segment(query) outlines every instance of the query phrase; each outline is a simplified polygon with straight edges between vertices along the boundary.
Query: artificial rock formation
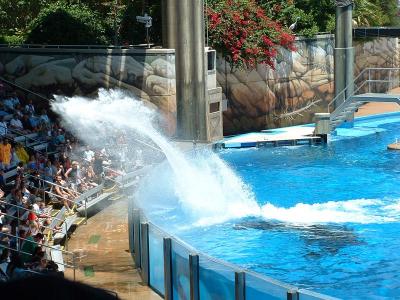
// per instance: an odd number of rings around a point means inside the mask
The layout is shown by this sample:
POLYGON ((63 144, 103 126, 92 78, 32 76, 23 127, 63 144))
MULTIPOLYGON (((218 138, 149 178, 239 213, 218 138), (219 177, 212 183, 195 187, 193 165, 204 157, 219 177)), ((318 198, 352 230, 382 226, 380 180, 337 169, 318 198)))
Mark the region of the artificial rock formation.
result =
MULTIPOLYGON (((226 135, 255 130, 308 123, 312 122, 313 114, 317 112, 326 112, 328 104, 333 98, 334 94, 333 69, 333 57, 334 41, 331 35, 313 40, 300 40, 296 42, 297 51, 291 53, 285 50, 280 51, 274 70, 262 64, 251 70, 233 70, 220 58, 217 64, 217 80, 228 100, 228 109, 224 113, 224 131, 226 135)), ((355 75, 367 67, 397 67, 399 63, 397 39, 382 38, 371 41, 356 43, 355 75)), ((386 74, 380 74, 375 77, 382 77, 386 74)))

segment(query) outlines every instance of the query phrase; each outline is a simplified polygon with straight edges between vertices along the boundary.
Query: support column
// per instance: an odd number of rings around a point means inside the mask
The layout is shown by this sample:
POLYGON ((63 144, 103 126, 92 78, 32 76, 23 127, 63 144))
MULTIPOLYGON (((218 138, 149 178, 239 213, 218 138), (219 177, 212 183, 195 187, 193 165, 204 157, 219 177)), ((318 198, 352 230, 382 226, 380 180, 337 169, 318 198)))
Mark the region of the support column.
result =
POLYGON ((185 140, 196 140, 203 141, 207 140, 207 91, 205 50, 204 17, 203 0, 166 0, 168 17, 168 25, 173 27, 168 29, 168 46, 172 46, 175 42, 176 55, 175 57, 176 73, 177 122, 177 132, 178 138, 185 140), (176 28, 175 41, 171 36, 175 25, 173 21, 177 22, 176 28))
POLYGON ((177 8, 177 2, 181 0, 162 0, 162 36, 163 48, 172 49, 176 48, 177 26, 178 19, 177 8))
POLYGON ((339 106, 346 98, 353 94, 354 86, 353 88, 354 74, 354 49, 352 46, 352 20, 353 0, 336 0, 336 18, 335 41, 335 60, 334 65, 335 69, 334 73, 335 77, 335 95, 338 99, 335 104, 335 107, 339 106), (347 89, 344 93, 343 91, 347 86, 347 89))
POLYGON ((347 86, 346 94, 346 98, 350 97, 354 91, 354 49, 352 44, 353 36, 352 14, 353 8, 352 4, 345 7, 343 12, 344 18, 344 36, 345 58, 346 80, 346 88, 347 86))
POLYGON ((195 131, 194 140, 205 141, 207 140, 207 122, 208 108, 207 77, 207 63, 205 49, 205 32, 204 9, 204 0, 189 0, 192 4, 192 16, 193 28, 192 32, 193 38, 191 53, 192 59, 192 63, 194 66, 192 70, 192 82, 193 92, 192 96, 195 101, 194 106, 194 123, 195 131))
POLYGON ((345 87, 345 81, 346 83, 345 74, 345 55, 344 46, 345 48, 344 40, 344 36, 343 7, 336 7, 336 17, 335 21, 336 25, 335 30, 335 40, 334 63, 334 75, 335 97, 338 97, 340 94, 340 99, 336 100, 335 107, 337 107, 340 103, 344 102, 345 95, 341 93, 345 87))

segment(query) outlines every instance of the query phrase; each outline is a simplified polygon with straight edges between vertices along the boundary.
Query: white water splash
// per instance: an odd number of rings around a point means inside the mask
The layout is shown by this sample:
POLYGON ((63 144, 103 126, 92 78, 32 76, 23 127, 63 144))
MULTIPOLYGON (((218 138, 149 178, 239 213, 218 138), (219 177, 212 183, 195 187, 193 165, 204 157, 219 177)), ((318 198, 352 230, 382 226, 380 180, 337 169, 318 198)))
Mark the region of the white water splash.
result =
MULTIPOLYGON (((327 223, 378 223, 395 221, 399 219, 393 214, 388 213, 400 207, 398 203, 391 209, 378 200, 355 200, 309 204, 300 203, 290 208, 282 208, 269 204, 259 207, 251 191, 243 181, 216 155, 210 151, 199 152, 193 157, 187 158, 153 127, 153 122, 157 117, 155 111, 145 106, 142 102, 120 91, 110 91, 100 90, 98 100, 90 100, 80 97, 67 98, 59 97, 52 107, 63 119, 65 125, 90 145, 109 138, 114 132, 109 129, 121 130, 149 138, 163 151, 169 162, 173 171, 173 176, 168 179, 168 184, 172 184, 180 206, 189 219, 192 225, 205 226, 250 216, 291 223, 304 224, 327 223)), ((165 200, 161 190, 157 197, 160 204, 165 200)), ((148 188, 159 186, 160 182, 154 182, 148 188)), ((146 205, 145 198, 142 206, 146 205)))
MULTIPOLYGON (((98 100, 90 100, 80 97, 66 98, 58 97, 52 107, 63 119, 65 125, 78 135, 83 140, 90 144, 109 137, 114 132, 109 130, 110 126, 116 130, 133 131, 150 139, 162 149, 170 164, 174 174, 170 184, 175 184, 175 191, 184 210, 191 216, 195 223, 202 225, 225 221, 231 218, 237 218, 247 215, 258 214, 259 208, 251 192, 234 172, 216 155, 210 152, 200 154, 192 161, 187 160, 184 155, 170 144, 165 137, 158 132, 153 126, 153 121, 157 116, 155 111, 144 106, 142 101, 133 98, 120 91, 110 91, 100 90, 98 100)), ((160 183, 154 182, 155 186, 160 183)), ((162 201, 162 194, 159 199, 162 201)))
POLYGON ((270 220, 274 220, 297 224, 341 223, 362 223, 360 224, 394 222, 398 220, 395 214, 388 214, 390 205, 385 205, 383 201, 372 199, 355 199, 357 200, 339 201, 331 201, 323 203, 309 204, 298 203, 294 207, 286 208, 277 207, 271 204, 266 204, 261 208, 262 212, 261 216, 265 219, 270 220))

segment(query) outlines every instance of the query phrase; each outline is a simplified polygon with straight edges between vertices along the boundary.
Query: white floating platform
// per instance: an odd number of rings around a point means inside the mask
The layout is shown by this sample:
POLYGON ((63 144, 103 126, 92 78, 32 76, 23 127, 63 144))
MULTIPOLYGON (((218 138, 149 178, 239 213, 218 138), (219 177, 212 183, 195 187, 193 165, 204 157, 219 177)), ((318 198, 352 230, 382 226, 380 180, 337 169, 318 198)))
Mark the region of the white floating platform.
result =
POLYGON ((316 144, 322 142, 322 138, 317 136, 313 136, 314 131, 314 127, 306 126, 294 126, 294 127, 266 130, 260 132, 244 134, 228 138, 216 143, 216 147, 225 148, 243 148, 254 147, 277 146, 292 146, 306 144, 316 144))

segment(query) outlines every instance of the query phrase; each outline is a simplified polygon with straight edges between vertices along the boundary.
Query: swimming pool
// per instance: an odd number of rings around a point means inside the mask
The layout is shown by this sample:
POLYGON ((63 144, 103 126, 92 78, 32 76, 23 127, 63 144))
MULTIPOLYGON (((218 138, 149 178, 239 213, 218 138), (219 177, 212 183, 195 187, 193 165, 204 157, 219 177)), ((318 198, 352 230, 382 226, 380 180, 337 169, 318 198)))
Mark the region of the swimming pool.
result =
POLYGON ((151 198, 162 198, 163 202, 148 200, 148 214, 151 220, 196 248, 210 255, 267 275, 282 281, 329 295, 347 299, 383 299, 400 297, 400 279, 398 273, 400 266, 400 242, 398 238, 400 230, 400 191, 399 187, 400 173, 400 153, 386 150, 386 146, 400 136, 400 115, 393 114, 382 117, 365 119, 357 122, 355 128, 338 129, 338 134, 329 145, 233 150, 222 151, 219 155, 248 185, 260 207, 260 214, 224 219, 220 222, 203 223, 199 225, 193 225, 191 220, 174 200, 176 193, 170 185, 170 171, 167 165, 160 166, 148 179, 148 184, 152 183, 152 193, 147 195, 151 198))

